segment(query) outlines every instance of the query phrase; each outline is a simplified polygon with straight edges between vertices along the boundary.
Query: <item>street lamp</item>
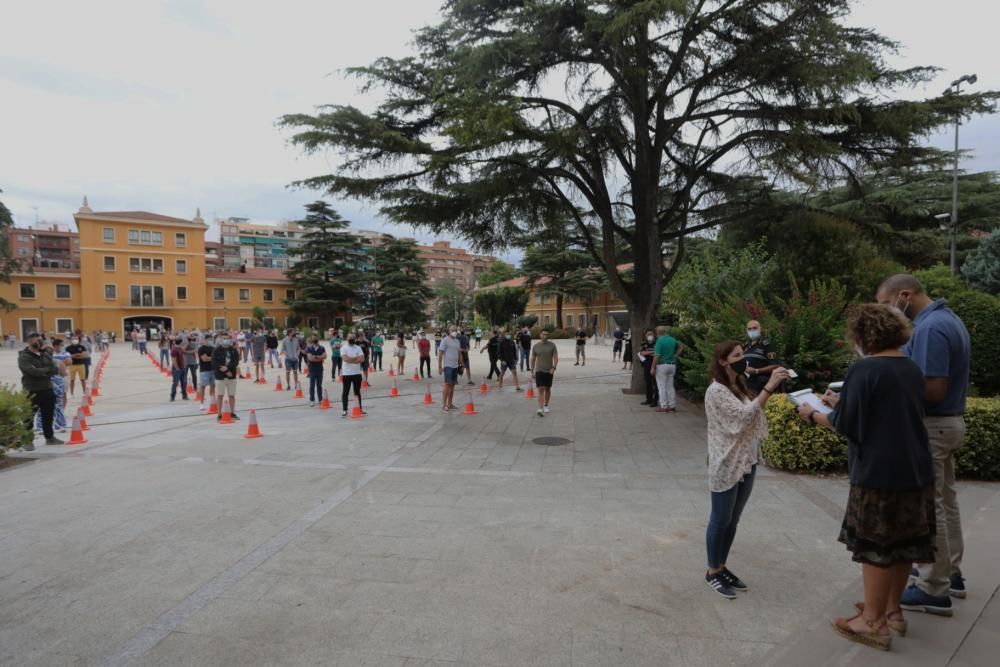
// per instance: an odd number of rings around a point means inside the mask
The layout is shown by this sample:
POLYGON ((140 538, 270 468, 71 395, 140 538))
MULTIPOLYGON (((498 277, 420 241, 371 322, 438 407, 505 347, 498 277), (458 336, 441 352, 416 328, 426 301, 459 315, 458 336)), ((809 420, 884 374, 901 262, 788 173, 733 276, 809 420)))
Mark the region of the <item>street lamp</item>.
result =
MULTIPOLYGON (((958 178, 959 156, 959 139, 960 115, 956 115, 955 128, 955 145, 953 165, 953 179, 952 208, 950 230, 950 272, 952 276, 956 276, 956 241, 958 225, 958 178)), ((951 93, 958 94, 962 83, 976 84, 977 80, 977 74, 964 75, 951 83, 945 93, 951 93)))
POLYGON ((44 337, 45 333, 44 321, 45 305, 39 305, 40 316, 39 329, 38 333, 44 337))

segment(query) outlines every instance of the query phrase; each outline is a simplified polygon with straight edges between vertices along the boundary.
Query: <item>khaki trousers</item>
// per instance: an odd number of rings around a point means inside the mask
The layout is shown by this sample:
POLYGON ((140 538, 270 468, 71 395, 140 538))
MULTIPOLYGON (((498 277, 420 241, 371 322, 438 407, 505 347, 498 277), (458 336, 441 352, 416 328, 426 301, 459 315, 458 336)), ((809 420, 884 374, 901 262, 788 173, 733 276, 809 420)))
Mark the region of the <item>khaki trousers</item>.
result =
POLYGON ((949 596, 949 581, 952 574, 960 574, 964 547, 960 513, 955 484, 955 454, 963 443, 965 431, 965 421, 963 416, 928 416, 925 421, 928 432, 935 474, 936 558, 935 563, 918 566, 919 578, 917 584, 921 590, 930 595, 944 597, 949 596))

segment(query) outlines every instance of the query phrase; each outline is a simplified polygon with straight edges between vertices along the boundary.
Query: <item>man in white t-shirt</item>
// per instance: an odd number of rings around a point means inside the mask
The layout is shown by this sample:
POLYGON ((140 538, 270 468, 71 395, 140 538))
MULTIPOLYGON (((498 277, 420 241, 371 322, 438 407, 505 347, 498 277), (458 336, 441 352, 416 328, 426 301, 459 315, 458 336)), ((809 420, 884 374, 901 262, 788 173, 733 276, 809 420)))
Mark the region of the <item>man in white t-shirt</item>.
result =
POLYGON ((247 338, 245 332, 241 330, 237 335, 237 347, 241 360, 245 363, 247 362, 248 352, 247 338))
POLYGON ((455 408, 454 401, 454 392, 458 379, 459 370, 462 366, 461 344, 457 337, 457 330, 454 325, 449 328, 449 334, 440 343, 438 350, 438 365, 439 375, 443 375, 444 379, 443 392, 443 412, 449 412, 455 408))
MULTIPOLYGON (((348 402, 352 390, 357 399, 359 408, 361 404, 362 366, 364 359, 364 352, 360 346, 356 344, 355 333, 348 333, 347 342, 340 347, 340 354, 342 366, 341 377, 343 385, 342 395, 343 417, 348 416, 348 402)), ((362 414, 366 414, 362 407, 362 414)))

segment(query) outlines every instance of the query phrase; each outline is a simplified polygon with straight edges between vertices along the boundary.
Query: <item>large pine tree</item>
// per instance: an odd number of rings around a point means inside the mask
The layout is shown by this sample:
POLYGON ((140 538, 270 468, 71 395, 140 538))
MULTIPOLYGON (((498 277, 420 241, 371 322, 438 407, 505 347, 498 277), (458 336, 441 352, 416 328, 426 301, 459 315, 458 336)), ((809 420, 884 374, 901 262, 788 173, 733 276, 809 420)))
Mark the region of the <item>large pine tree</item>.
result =
POLYGON ((379 322, 386 324, 397 330, 421 324, 426 318, 425 310, 428 299, 432 296, 432 291, 426 284, 427 274, 424 262, 418 256, 418 249, 414 241, 387 236, 383 243, 375 250, 374 304, 379 322))

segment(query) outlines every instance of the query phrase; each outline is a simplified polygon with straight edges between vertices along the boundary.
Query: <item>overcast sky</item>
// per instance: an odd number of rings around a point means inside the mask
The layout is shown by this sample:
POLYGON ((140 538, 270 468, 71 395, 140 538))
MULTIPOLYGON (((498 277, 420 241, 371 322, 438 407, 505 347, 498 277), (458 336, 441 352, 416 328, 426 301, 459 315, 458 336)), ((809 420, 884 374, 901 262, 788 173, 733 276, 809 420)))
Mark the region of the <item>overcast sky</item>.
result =
MULTIPOLYGON (((301 157, 273 123, 283 113, 310 112, 316 104, 335 103, 371 108, 372 100, 359 95, 357 82, 342 75, 345 67, 367 64, 379 56, 406 56, 413 29, 434 21, 442 0, 286 0, 266 3, 241 0, 71 0, 59 1, 10 2, 4 10, 0 43, 0 195, 22 226, 38 219, 69 224, 85 193, 94 210, 146 210, 190 219, 199 206, 205 218, 240 216, 264 223, 299 218, 304 204, 318 197, 317 193, 286 188, 290 181, 332 171, 334 156, 301 157)), ((1000 89, 1000 73, 992 72, 990 53, 996 53, 998 10, 980 0, 868 0, 858 3, 851 23, 872 27, 905 45, 898 66, 936 65, 944 69, 936 82, 910 95, 936 95, 958 76, 974 72, 979 76, 978 90, 1000 89)), ((1000 117, 994 115, 963 126, 962 145, 976 151, 966 168, 1000 170, 1000 117)), ((350 201, 334 201, 332 205, 357 226, 430 240, 427 233, 384 225, 375 209, 350 201)), ((944 133, 932 142, 949 147, 950 133, 944 133)))

